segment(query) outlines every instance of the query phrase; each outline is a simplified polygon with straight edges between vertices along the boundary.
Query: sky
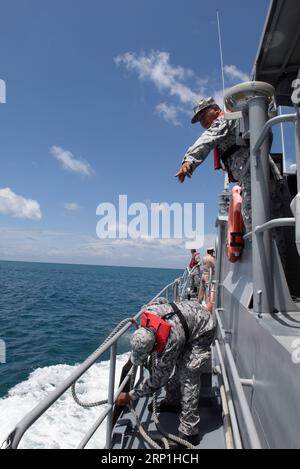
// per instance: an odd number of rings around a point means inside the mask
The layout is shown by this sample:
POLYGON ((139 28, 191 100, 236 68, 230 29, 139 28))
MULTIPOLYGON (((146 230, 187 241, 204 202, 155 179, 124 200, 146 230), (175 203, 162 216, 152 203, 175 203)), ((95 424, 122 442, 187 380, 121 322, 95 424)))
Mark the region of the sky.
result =
POLYGON ((0 259, 9 260, 180 268, 185 266, 190 256, 182 240, 172 239, 99 239, 95 233, 99 217, 96 213, 98 205, 104 203, 118 204, 119 195, 127 195, 128 204, 141 203, 199 203, 205 204, 205 247, 214 243, 218 195, 223 186, 223 173, 213 171, 212 155, 182 186, 175 178, 185 152, 202 133, 200 125, 191 126, 192 108, 197 99, 213 95, 220 101, 222 86, 216 16, 219 8, 223 41, 225 85, 229 87, 248 78, 251 72, 270 0, 237 1, 155 0, 0 0, 0 79, 6 83, 6 103, 0 106, 0 259))

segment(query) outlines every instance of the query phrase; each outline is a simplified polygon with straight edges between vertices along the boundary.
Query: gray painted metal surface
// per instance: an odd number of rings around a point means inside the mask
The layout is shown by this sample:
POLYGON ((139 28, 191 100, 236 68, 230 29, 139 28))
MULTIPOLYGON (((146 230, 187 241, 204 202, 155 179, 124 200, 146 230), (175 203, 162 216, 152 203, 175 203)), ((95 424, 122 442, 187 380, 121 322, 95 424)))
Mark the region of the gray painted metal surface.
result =
POLYGON ((300 61, 300 32, 299 28, 300 8, 300 2, 297 0, 272 0, 270 6, 252 74, 253 79, 267 82, 273 85, 276 90, 276 98, 278 105, 285 106, 291 106, 291 87, 292 83, 297 77, 300 61))
MULTIPOLYGON (((269 143, 265 137, 260 147, 259 159, 255 152, 255 148, 262 129, 267 121, 268 111, 268 103, 266 97, 251 98, 249 103, 250 143, 251 177, 251 194, 252 216, 252 227, 256 227, 265 223, 270 220, 270 192, 269 143)), ((254 310, 259 313, 272 311, 273 287, 272 283, 271 252, 271 237, 270 232, 267 232, 262 242, 264 246, 260 246, 256 236, 252 238, 253 267, 252 272, 253 278, 253 294, 254 310)))

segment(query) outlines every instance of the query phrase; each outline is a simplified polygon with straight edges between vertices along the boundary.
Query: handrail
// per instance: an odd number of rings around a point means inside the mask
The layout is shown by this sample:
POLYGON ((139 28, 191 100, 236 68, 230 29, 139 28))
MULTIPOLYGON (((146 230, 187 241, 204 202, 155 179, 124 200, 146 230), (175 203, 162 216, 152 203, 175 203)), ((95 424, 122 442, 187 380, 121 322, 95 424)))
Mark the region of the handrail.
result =
MULTIPOLYGON (((84 449, 87 444, 90 440, 101 424, 107 416, 108 414, 112 409, 112 405, 109 405, 105 410, 100 416, 90 429, 85 435, 78 446, 77 449, 84 449)), ((133 367, 122 382, 114 396, 114 402, 115 402, 119 395, 123 390, 126 385, 131 378, 132 373, 133 371, 133 367)))
MULTIPOLYGON (((97 349, 79 366, 74 371, 68 378, 43 400, 31 411, 21 419, 14 429, 6 439, 7 444, 6 448, 12 449, 16 449, 25 433, 35 422, 39 418, 85 373, 106 351, 116 344, 119 339, 123 336, 132 325, 133 324, 126 324, 121 330, 117 332, 115 336, 102 346, 97 349)), ((166 296, 168 294, 168 290, 178 283, 180 279, 177 279, 164 287, 151 301, 155 301, 157 298, 166 296)), ((114 399, 113 403, 110 403, 111 407, 105 417, 110 414, 112 415, 113 407, 112 405, 118 396, 117 394, 114 399)), ((133 319, 138 320, 143 311, 143 307, 133 319)), ((175 287, 173 290, 173 294, 175 294, 175 287)))
MULTIPOLYGON (((296 220, 295 222, 295 218, 280 218, 278 219, 273 219, 269 221, 262 225, 258 226, 254 229, 254 234, 258 234, 271 229, 280 227, 284 227, 295 226, 296 220)), ((253 236, 253 231, 248 233, 242 238, 245 240, 253 236)))
POLYGON ((271 220, 260 226, 257 226, 254 231, 256 235, 257 234, 261 233, 274 228, 287 226, 295 226, 296 220, 295 222, 295 218, 282 218, 280 219, 275 219, 271 220))
POLYGON ((225 332, 218 310, 215 310, 216 317, 218 326, 221 334, 221 338, 224 345, 227 364, 231 375, 233 385, 235 389, 237 397, 241 412, 241 417, 242 417, 247 434, 251 449, 261 449, 261 444, 257 432, 250 409, 244 392, 233 355, 230 346, 226 340, 225 332))
POLYGON ((199 265, 197 265, 190 269, 187 266, 182 277, 180 280, 181 285, 180 292, 179 297, 180 295, 180 299, 183 299, 185 295, 186 291, 188 287, 188 283, 191 277, 195 270, 199 268, 199 265))
POLYGON ((239 429, 236 415, 232 398, 230 390, 230 386, 227 377, 225 364, 223 358, 222 353, 219 342, 216 338, 215 345, 219 362, 220 364, 220 369, 223 381, 228 402, 229 413, 231 422, 233 437, 234 441, 235 449, 242 449, 242 443, 239 429))
POLYGON ((295 114, 289 114, 277 116, 267 121, 253 149, 253 154, 257 155, 268 134, 269 130, 275 125, 282 123, 289 122, 296 122, 299 118, 298 114, 297 113, 295 114))

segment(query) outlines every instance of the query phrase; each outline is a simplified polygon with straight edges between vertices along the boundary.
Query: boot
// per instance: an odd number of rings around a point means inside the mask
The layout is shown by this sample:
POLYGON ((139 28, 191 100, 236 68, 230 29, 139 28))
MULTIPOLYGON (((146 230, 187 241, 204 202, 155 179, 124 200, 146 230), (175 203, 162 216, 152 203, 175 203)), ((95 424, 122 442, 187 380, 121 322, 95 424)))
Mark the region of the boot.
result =
MULTIPOLYGON (((181 412, 181 405, 173 405, 163 400, 158 403, 157 404, 157 412, 160 413, 175 413, 177 414, 181 412)), ((151 412, 153 412, 153 402, 151 402, 148 406, 148 410, 151 412)))
MULTIPOLYGON (((191 445, 196 446, 200 443, 200 436, 199 434, 193 435, 185 435, 184 433, 180 432, 178 434, 179 438, 186 441, 191 444, 191 445)), ((181 446, 184 447, 184 445, 181 446)))

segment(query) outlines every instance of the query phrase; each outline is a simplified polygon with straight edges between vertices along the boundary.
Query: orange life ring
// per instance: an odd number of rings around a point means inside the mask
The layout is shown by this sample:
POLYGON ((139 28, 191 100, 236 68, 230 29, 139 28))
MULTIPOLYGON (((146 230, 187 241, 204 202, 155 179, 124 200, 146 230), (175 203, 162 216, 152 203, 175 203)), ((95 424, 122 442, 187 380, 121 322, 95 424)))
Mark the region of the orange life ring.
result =
POLYGON ((235 186, 232 190, 228 218, 227 246, 227 256, 230 262, 234 263, 238 261, 241 255, 244 246, 244 242, 243 238, 244 234, 244 225, 242 215, 242 204, 241 187, 235 186))

